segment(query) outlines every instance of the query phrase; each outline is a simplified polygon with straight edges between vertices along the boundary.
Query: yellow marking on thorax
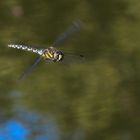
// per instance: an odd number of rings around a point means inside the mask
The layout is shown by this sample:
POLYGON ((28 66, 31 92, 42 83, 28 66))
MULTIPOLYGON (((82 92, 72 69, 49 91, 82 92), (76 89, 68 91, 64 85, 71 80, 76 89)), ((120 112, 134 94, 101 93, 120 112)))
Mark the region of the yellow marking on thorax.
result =
POLYGON ((49 51, 47 55, 51 58, 53 58, 53 56, 49 51))
POLYGON ((50 59, 50 57, 46 52, 45 57, 49 59, 50 59))
POLYGON ((45 59, 49 59, 53 58, 53 56, 50 52, 46 52, 42 54, 42 57, 45 59))

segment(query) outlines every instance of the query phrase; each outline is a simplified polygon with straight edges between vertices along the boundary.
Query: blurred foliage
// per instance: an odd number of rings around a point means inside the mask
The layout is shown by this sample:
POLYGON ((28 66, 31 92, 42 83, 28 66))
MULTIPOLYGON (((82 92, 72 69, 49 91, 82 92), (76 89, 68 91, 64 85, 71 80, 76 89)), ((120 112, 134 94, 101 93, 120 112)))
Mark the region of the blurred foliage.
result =
POLYGON ((106 0, 73 0, 69 1, 59 0, 61 1, 43 0, 38 1, 36 0, 1 0, 0 5, 0 31, 0 66, 0 92, 3 99, 0 103, 2 110, 10 111, 12 107, 10 98, 8 98, 10 92, 15 89, 21 91, 24 96, 19 103, 39 113, 46 115, 51 114, 56 119, 62 135, 60 139, 75 140, 82 139, 89 140, 93 139, 108 140, 136 140, 140 139, 140 113, 139 109, 140 101, 139 103, 140 97, 139 93, 140 89, 140 66, 139 62, 140 58, 140 31, 139 33, 140 25, 140 2, 137 0, 106 0), (19 83, 16 80, 18 77, 27 66, 31 64, 35 55, 23 51, 7 48, 7 44, 11 43, 29 44, 44 47, 48 47, 59 34, 65 30, 73 21, 79 19, 83 22, 83 27, 80 32, 76 34, 60 46, 62 50, 79 53, 83 53, 86 57, 86 63, 80 64, 46 64, 42 62, 32 73, 27 79, 19 83), (5 97, 7 97, 7 104, 5 107, 5 97))

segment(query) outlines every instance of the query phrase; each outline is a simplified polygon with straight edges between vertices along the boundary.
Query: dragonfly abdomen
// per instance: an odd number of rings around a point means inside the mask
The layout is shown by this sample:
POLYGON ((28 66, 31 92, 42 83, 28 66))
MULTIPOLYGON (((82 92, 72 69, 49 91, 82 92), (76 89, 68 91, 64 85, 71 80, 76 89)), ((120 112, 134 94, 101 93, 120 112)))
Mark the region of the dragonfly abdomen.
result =
POLYGON ((9 44, 8 47, 13 48, 19 49, 31 52, 36 53, 40 55, 44 54, 43 53, 43 49, 39 49, 30 47, 25 45, 21 45, 9 44))

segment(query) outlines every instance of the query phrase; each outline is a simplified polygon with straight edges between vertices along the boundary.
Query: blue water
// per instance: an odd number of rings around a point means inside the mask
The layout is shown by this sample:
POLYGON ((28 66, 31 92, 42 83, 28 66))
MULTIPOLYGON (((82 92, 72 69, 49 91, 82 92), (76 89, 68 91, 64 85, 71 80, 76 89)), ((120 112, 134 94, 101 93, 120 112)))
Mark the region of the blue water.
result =
POLYGON ((33 133, 38 132, 33 138, 35 140, 53 140, 57 140, 58 138, 58 130, 56 126, 55 122, 49 119, 34 113, 30 112, 29 112, 26 110, 23 111, 25 112, 18 112, 16 116, 12 119, 4 123, 0 126, 0 140, 29 140, 33 133), (42 123, 39 122, 42 120, 45 122, 45 118, 47 123, 42 123))

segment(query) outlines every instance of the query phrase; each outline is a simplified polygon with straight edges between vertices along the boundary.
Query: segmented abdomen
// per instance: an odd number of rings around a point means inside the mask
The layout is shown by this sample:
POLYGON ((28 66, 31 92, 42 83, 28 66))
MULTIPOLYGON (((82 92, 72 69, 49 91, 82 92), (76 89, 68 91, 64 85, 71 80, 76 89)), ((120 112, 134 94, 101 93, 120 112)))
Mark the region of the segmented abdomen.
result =
POLYGON ((39 49, 30 47, 25 45, 21 45, 9 44, 8 47, 19 49, 28 51, 39 54, 40 55, 42 55, 44 51, 43 49, 39 49))

